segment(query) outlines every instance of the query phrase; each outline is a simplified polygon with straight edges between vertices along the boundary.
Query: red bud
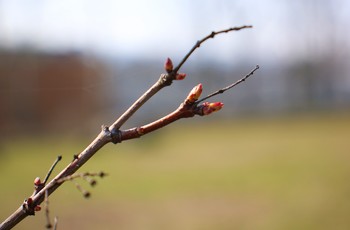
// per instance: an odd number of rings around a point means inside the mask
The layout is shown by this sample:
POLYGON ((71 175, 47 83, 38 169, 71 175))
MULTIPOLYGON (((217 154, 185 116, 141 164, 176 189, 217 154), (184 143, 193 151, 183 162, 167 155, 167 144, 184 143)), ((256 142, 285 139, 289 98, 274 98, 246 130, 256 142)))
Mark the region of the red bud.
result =
POLYGON ((164 68, 168 74, 169 73, 173 70, 173 64, 170 58, 167 58, 164 65, 164 68))
POLYGON ((35 210, 36 212, 41 210, 41 207, 38 205, 37 204, 34 208, 34 212, 35 210))
POLYGON ((33 200, 30 196, 26 201, 26 202, 28 205, 32 205, 33 201, 33 200))
POLYGON ((36 177, 34 181, 34 185, 39 186, 41 183, 40 177, 36 177))

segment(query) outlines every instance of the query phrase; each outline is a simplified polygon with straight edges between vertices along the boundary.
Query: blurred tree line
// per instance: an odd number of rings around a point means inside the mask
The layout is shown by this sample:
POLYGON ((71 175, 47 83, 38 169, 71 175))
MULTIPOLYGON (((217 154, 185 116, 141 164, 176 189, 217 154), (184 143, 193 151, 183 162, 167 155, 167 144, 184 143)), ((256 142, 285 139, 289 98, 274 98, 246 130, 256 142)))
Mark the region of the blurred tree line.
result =
MULTIPOLYGON (((95 129, 104 122, 110 122, 138 96, 157 79, 162 70, 158 63, 141 60, 119 65, 117 60, 107 61, 74 53, 55 54, 31 52, 22 50, 14 51, 2 51, 0 53, 0 121, 1 131, 3 135, 23 133, 58 132, 74 130, 89 131, 91 124, 95 129)), ((350 90, 346 64, 331 53, 317 59, 302 60, 285 64, 266 64, 248 83, 221 97, 225 104, 225 110, 217 116, 229 117, 240 115, 278 114, 288 112, 293 112, 350 109, 350 90)), ((216 90, 239 78, 249 71, 252 67, 247 63, 239 65, 225 67, 211 63, 197 63, 186 68, 189 77, 185 81, 187 86, 174 84, 175 89, 167 89, 166 96, 159 97, 150 102, 146 110, 137 116, 142 122, 163 114, 167 106, 169 111, 177 106, 190 88, 198 82, 205 82, 205 89, 206 93, 216 90)))
MULTIPOLYGON (((21 50, 0 50, 0 125, 2 135, 6 136, 10 134, 33 134, 46 130, 54 133, 81 125, 79 121, 92 117, 99 110, 102 95, 100 87, 94 87, 105 75, 105 67, 100 61, 91 58, 85 59, 77 53, 52 54, 20 49, 21 50)), ((84 126, 81 126, 82 130, 84 130, 84 126)))

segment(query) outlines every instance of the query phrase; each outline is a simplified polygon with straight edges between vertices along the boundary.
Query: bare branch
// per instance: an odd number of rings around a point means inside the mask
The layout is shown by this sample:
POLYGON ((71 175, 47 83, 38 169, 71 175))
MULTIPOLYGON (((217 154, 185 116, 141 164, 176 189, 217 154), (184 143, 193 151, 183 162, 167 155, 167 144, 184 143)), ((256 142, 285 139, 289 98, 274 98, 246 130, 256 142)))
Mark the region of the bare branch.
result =
POLYGON ((254 74, 254 72, 260 68, 259 65, 255 65, 257 66, 250 72, 242 78, 228 86, 221 89, 203 98, 196 102, 199 103, 208 99, 219 94, 221 94, 230 89, 243 82, 248 78, 254 74))
POLYGON ((245 26, 235 27, 219 31, 213 31, 213 32, 202 39, 196 42, 196 43, 192 48, 185 56, 179 64, 175 67, 174 72, 177 72, 192 54, 196 49, 200 47, 200 45, 210 38, 214 38, 217 35, 223 33, 227 33, 232 31, 236 31, 247 28, 251 28, 254 26, 248 25, 243 25, 245 26))
POLYGON ((139 108, 154 95, 160 90, 166 86, 170 85, 175 78, 176 80, 177 73, 182 66, 196 49, 200 47, 200 45, 210 38, 214 38, 216 35, 233 31, 236 31, 247 28, 252 28, 251 24, 238 27, 234 27, 227 29, 219 31, 214 31, 202 39, 196 42, 196 43, 188 53, 184 57, 180 63, 171 71, 167 71, 167 74, 162 74, 157 82, 147 91, 131 106, 110 126, 111 133, 115 132, 120 129, 120 128, 139 108))

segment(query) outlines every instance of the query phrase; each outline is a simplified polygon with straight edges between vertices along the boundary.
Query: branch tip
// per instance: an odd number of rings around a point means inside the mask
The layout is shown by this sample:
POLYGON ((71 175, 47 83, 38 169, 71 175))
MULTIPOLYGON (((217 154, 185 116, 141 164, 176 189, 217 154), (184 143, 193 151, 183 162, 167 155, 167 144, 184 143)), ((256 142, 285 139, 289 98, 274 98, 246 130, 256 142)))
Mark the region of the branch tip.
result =
POLYGON ((253 69, 247 74, 242 78, 235 82, 230 85, 227 86, 221 89, 220 89, 213 93, 209 95, 198 101, 196 102, 198 103, 202 102, 210 98, 219 94, 221 94, 230 89, 234 87, 243 82, 255 73, 255 71, 259 69, 260 67, 259 65, 255 65, 257 66, 253 69))
POLYGON ((236 31, 248 28, 252 28, 254 26, 250 25, 242 25, 244 26, 235 27, 231 27, 231 28, 219 31, 213 31, 208 35, 202 39, 197 41, 190 51, 186 54, 179 64, 174 68, 174 72, 175 72, 179 71, 182 66, 192 54, 196 49, 200 47, 202 43, 203 43, 207 40, 213 38, 217 35, 223 33, 227 33, 232 31, 236 31))
POLYGON ((43 182, 41 182, 45 185, 54 169, 58 163, 58 162, 62 160, 62 156, 60 154, 56 159, 55 161, 49 170, 43 182))

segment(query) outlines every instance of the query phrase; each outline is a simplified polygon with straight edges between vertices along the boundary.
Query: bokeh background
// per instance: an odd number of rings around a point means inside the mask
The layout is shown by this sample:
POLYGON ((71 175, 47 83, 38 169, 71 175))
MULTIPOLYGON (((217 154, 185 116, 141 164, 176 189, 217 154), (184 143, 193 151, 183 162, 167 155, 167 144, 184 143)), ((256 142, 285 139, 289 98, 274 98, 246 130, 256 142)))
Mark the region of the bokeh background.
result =
MULTIPOLYGON (((182 68, 188 78, 164 89, 147 103, 123 128, 129 128, 150 122, 170 112, 179 105, 192 87, 199 83, 204 85, 204 95, 227 85, 243 76, 258 64, 262 67, 252 78, 230 91, 213 99, 225 102, 225 109, 208 117, 198 117, 180 121, 142 138, 104 147, 80 172, 105 170, 109 175, 92 188, 82 180, 78 182, 93 195, 86 201, 72 183, 66 183, 50 197, 50 214, 59 218, 59 229, 294 229, 348 229, 350 225, 349 145, 350 135, 350 39, 350 2, 345 0, 254 1, 250 0, 138 1, 77 0, 43 1, 0 0, 0 172, 1 222, 32 193, 33 179, 39 175, 42 179, 58 154, 64 158, 55 171, 60 170, 96 136, 102 124, 111 124, 139 96, 156 81, 162 72, 165 59, 170 56, 176 65, 197 41, 212 31, 243 25, 253 25, 253 28, 218 36, 202 45, 182 68)), ((44 211, 26 219, 16 229, 45 229, 44 211)))

